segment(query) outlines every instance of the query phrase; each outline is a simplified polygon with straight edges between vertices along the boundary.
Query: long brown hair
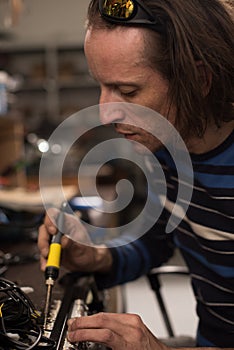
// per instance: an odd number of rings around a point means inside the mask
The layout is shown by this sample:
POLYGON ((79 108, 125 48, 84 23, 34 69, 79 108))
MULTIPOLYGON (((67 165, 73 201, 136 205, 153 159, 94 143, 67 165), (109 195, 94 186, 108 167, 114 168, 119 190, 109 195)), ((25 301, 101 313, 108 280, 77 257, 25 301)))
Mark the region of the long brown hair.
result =
MULTIPOLYGON (((209 122, 214 122, 218 127, 223 123, 234 119, 233 111, 234 93, 234 46, 233 0, 144 0, 145 5, 150 8, 153 14, 159 18, 164 24, 165 29, 163 34, 155 34, 151 31, 152 35, 147 35, 148 47, 151 63, 169 82, 169 97, 171 101, 177 108, 177 125, 183 136, 187 138, 191 135, 202 136, 209 122), (204 86, 212 76, 208 92, 204 93, 204 86)), ((109 27, 114 27, 98 16, 98 0, 91 0, 88 11, 88 26, 102 25, 109 27)))

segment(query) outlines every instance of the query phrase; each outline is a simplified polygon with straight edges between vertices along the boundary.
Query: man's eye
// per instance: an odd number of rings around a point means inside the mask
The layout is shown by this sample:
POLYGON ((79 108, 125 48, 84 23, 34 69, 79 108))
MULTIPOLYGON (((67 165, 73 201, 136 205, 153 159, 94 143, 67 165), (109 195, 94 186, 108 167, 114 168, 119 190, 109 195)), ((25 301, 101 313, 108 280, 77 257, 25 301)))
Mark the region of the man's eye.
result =
POLYGON ((130 97, 135 96, 136 92, 136 90, 127 91, 121 90, 120 91, 121 95, 130 97))

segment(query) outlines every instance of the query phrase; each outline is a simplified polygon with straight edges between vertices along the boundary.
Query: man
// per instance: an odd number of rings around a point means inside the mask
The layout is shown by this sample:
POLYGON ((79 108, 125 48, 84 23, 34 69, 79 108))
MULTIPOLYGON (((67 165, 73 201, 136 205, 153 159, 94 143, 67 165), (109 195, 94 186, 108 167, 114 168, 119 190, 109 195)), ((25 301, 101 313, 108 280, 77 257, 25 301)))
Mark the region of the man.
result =
MULTIPOLYGON (((91 0, 88 13, 88 24, 85 42, 85 51, 90 70, 94 78, 99 82, 101 90, 100 104, 108 102, 128 102, 148 107, 164 116, 177 130, 185 142, 193 162, 194 178, 193 196, 186 215, 173 233, 173 244, 180 248, 190 271, 194 292, 197 302, 197 311, 199 319, 197 347, 233 348, 234 344, 234 208, 234 156, 233 80, 234 68, 233 39, 234 25, 229 10, 225 10, 223 0, 132 0, 132 14, 126 10, 126 18, 119 18, 114 6, 126 1, 91 0)), ((75 243, 64 236, 63 243, 63 257, 64 265, 71 270, 91 271, 95 273, 100 286, 104 288, 136 278, 167 260, 173 254, 171 240, 157 240, 157 236, 163 233, 171 211, 167 205, 155 227, 141 238, 125 246, 116 248, 90 247, 75 243)), ((130 349, 139 350, 168 349, 145 326, 139 316, 126 314, 122 315, 109 313, 90 316, 69 321, 69 330, 68 334, 70 341, 83 341, 88 340, 105 344, 115 350, 130 349)), ((108 114, 100 113, 102 123, 113 123, 117 132, 123 135, 127 139, 139 142, 158 154, 161 163, 164 167, 169 187, 167 203, 176 201, 175 173, 167 160, 166 153, 156 139, 140 128, 125 124, 124 114, 118 113, 108 114)), ((38 243, 42 257, 42 268, 44 268, 48 251, 49 235, 56 233, 56 228, 47 216, 41 229, 38 243)))

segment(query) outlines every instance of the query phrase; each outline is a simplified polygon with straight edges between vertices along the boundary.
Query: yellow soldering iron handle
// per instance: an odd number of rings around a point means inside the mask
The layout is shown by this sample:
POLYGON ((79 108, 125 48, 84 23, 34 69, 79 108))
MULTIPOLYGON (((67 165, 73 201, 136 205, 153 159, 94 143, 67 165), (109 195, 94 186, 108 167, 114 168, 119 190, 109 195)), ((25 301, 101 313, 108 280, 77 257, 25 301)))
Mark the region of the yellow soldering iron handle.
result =
POLYGON ((47 262, 46 267, 52 266, 53 267, 59 268, 60 267, 61 251, 61 244, 59 243, 51 243, 50 246, 49 254, 47 262))
POLYGON ((60 265, 62 247, 61 246, 61 239, 63 234, 64 218, 64 213, 66 209, 67 203, 68 202, 64 202, 62 205, 60 213, 58 217, 57 226, 58 226, 58 230, 57 234, 52 237, 52 240, 50 246, 48 258, 46 266, 45 273, 46 280, 51 279, 55 281, 58 277, 60 265))

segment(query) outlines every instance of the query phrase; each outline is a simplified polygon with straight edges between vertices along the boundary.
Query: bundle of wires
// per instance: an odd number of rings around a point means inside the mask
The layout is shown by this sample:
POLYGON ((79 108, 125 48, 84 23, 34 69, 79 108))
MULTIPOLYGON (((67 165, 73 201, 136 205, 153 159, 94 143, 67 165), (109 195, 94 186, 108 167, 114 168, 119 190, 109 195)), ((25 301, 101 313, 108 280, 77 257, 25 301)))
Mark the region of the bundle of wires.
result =
POLYGON ((35 308, 32 302, 27 295, 23 292, 21 288, 14 283, 3 278, 0 278, 0 350, 21 350, 42 349, 46 350, 53 349, 55 345, 54 341, 44 336, 40 322, 41 319, 40 314, 35 308))

